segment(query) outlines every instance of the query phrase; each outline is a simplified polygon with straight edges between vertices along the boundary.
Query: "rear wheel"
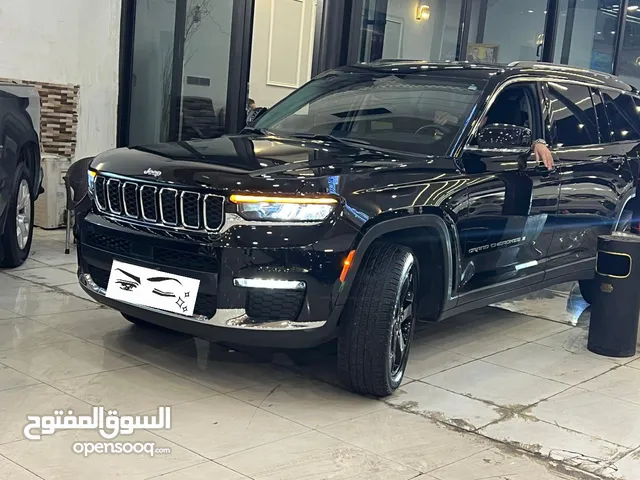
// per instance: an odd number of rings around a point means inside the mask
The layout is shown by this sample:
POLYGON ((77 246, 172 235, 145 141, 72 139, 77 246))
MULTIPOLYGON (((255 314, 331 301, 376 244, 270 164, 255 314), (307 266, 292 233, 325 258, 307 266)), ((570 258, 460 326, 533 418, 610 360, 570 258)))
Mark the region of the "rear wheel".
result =
POLYGON ((30 251, 33 236, 34 204, 34 198, 31 185, 29 172, 24 164, 19 164, 14 179, 14 188, 8 207, 4 233, 1 238, 2 252, 2 258, 0 262, 0 266, 10 268, 19 266, 27 259, 30 251))
POLYGON ((412 251, 404 246, 380 244, 371 247, 353 287, 353 293, 346 306, 341 322, 341 330, 338 342, 338 368, 341 379, 355 392, 378 397, 390 395, 400 385, 406 368, 416 320, 418 274, 416 261, 412 251))

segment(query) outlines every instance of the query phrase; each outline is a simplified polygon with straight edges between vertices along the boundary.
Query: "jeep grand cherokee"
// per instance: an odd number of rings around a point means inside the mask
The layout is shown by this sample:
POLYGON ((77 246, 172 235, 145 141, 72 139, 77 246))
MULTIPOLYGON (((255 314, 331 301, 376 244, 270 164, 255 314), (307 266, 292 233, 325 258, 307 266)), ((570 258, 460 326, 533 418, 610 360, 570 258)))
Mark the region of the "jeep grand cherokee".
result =
POLYGON ((254 119, 241 134, 214 139, 118 149, 97 156, 88 170, 92 207, 79 216, 79 279, 83 289, 99 302, 111 306, 135 323, 152 323, 216 341, 248 345, 293 348, 313 346, 338 337, 339 374, 353 391, 378 396, 390 395, 401 383, 417 321, 435 321, 554 284, 577 280, 589 301, 598 235, 626 227, 638 173, 640 97, 635 89, 609 75, 548 64, 484 65, 403 61, 344 67, 324 73, 254 119), (531 150, 535 142, 547 142, 554 165, 539 164, 531 150))

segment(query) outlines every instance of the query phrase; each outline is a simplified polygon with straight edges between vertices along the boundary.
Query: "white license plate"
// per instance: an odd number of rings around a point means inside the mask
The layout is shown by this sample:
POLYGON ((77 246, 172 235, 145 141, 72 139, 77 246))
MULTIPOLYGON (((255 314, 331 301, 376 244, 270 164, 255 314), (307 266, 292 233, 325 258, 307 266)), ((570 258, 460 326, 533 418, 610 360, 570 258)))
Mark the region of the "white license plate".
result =
POLYGON ((132 304, 146 307, 150 307, 192 317, 198 292, 200 280, 133 265, 114 260, 112 266, 106 296, 111 299, 123 301, 132 304))

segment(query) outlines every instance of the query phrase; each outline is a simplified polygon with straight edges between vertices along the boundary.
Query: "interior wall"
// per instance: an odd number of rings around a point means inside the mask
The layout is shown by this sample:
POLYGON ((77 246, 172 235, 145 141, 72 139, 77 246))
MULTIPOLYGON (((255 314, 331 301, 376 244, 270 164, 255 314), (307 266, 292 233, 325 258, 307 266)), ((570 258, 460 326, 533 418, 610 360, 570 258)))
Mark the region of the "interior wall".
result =
POLYGON ((255 0, 249 91, 249 97, 255 101, 257 107, 270 107, 310 79, 317 0, 255 0))
POLYGON ((95 154, 115 146, 118 80, 119 37, 121 0, 57 0, 53 1, 31 0, 0 0, 0 77, 32 81, 79 85, 79 112, 77 138, 76 158, 95 154))

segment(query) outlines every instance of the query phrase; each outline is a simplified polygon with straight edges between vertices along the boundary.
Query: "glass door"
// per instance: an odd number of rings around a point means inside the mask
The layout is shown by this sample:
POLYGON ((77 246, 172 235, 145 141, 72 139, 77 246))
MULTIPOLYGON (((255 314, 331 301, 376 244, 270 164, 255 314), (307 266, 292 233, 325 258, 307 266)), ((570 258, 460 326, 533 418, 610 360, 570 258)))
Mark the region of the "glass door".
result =
POLYGON ((252 8, 253 0, 128 0, 134 3, 133 14, 133 30, 130 49, 129 109, 121 113, 127 145, 137 145, 161 142, 213 138, 234 130, 240 109, 244 118, 244 102, 239 101, 246 89, 248 73, 248 57, 246 35, 247 23, 244 19, 248 6, 252 8), (232 68, 230 64, 232 57, 235 65, 246 64, 247 68, 232 68))
POLYGON ((370 62, 382 59, 404 59, 442 61, 455 59, 462 0, 442 0, 428 2, 415 2, 404 0, 363 0, 362 5, 358 62, 370 62))

